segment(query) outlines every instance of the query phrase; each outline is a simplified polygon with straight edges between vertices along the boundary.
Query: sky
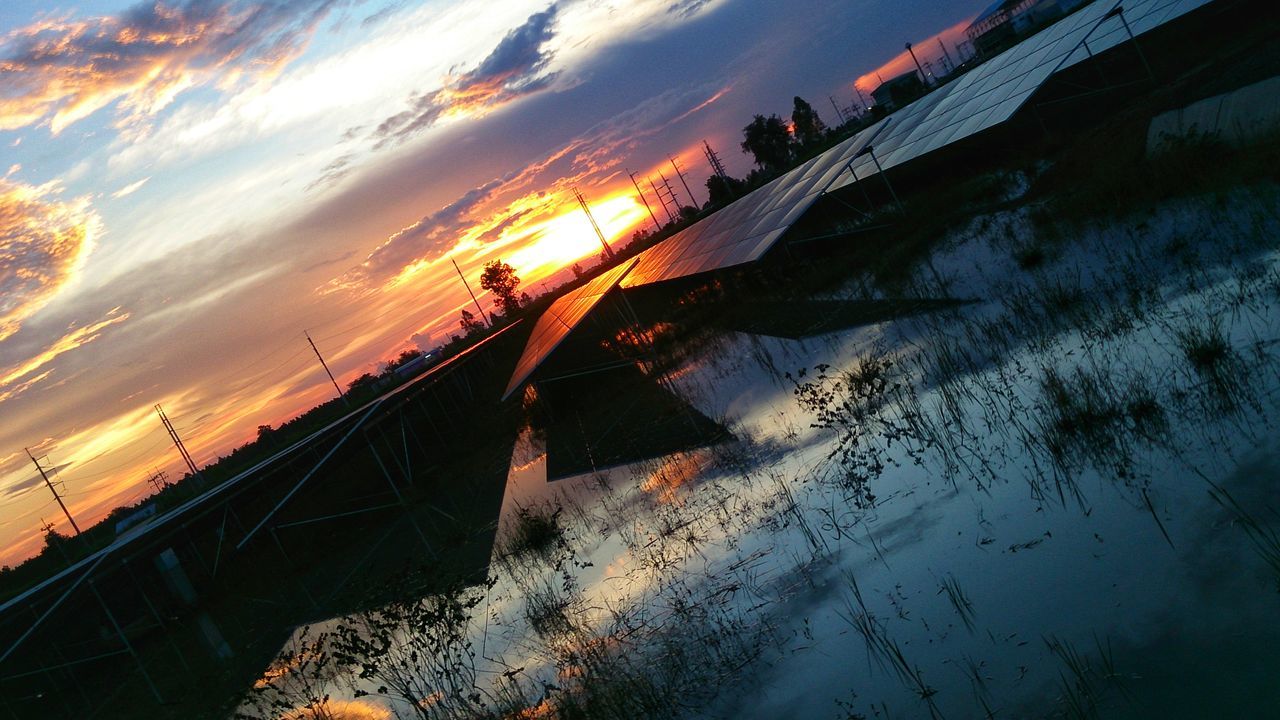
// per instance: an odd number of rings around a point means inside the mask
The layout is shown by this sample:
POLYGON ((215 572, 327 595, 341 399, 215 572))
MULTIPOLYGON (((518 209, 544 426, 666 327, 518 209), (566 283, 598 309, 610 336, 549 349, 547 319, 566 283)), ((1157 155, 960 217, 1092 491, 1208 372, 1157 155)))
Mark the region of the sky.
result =
POLYGON ((669 154, 684 168, 697 203, 706 202, 703 139, 711 143, 734 176, 751 169, 737 144, 753 113, 789 115, 794 95, 807 98, 829 124, 837 124, 831 98, 844 108, 889 76, 911 69, 903 44, 912 41, 922 61, 939 62, 938 35, 951 47, 987 0, 505 0, 499 3, 452 0, 5 0, 0 6, 0 562, 12 564, 39 551, 44 522, 71 531, 25 450, 49 466, 82 528, 146 496, 154 469, 180 477, 182 464, 153 408, 160 403, 201 465, 335 394, 303 335, 309 331, 343 385, 407 348, 431 348, 456 331, 459 312, 470 303, 450 260, 475 284, 484 263, 499 258, 514 266, 534 295, 574 262, 595 263, 599 244, 570 191, 579 187, 611 242, 652 224, 627 175, 672 177, 669 154))

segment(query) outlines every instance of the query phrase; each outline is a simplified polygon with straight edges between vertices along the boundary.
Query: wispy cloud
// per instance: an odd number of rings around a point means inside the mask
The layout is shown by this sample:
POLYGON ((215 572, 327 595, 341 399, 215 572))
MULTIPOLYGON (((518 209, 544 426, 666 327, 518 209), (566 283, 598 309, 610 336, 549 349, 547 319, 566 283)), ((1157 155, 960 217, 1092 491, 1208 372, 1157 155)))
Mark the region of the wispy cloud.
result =
POLYGON ((374 130, 374 137, 383 142, 404 139, 432 126, 445 116, 462 114, 475 115, 546 88, 554 81, 556 74, 546 72, 554 54, 546 48, 555 35, 554 27, 558 9, 554 3, 544 11, 531 15, 525 23, 505 36, 488 56, 474 68, 450 78, 442 88, 414 96, 410 103, 410 108, 386 119, 374 130))
POLYGON ((118 199, 126 197, 136 192, 144 186, 151 178, 147 177, 130 184, 112 193, 111 196, 114 199, 118 199))
POLYGON ((246 76, 272 75, 300 52, 316 26, 340 0, 160 0, 138 4, 121 15, 80 20, 46 19, 8 33, 0 42, 0 130, 46 123, 53 135, 109 105, 115 104, 121 126, 131 125, 164 109, 181 92, 202 85, 230 86, 246 76))
MULTIPOLYGON (((122 312, 117 308, 108 313, 106 317, 93 323, 72 329, 35 354, 9 367, 0 369, 0 391, 27 378, 64 354, 96 340, 106 328, 127 321, 130 314, 122 312)), ((33 383, 27 382, 23 384, 28 387, 33 383)))
POLYGON ((719 101, 731 88, 707 86, 684 92, 669 91, 650 98, 631 109, 593 127, 546 157, 521 169, 471 188, 453 201, 396 232, 367 255, 366 260, 330 283, 324 290, 367 290, 409 275, 455 251, 468 247, 481 250, 520 238, 532 243, 540 238, 539 224, 562 212, 570 186, 599 184, 616 175, 618 165, 643 139, 659 133, 719 101))
POLYGON ((468 191, 452 202, 395 233, 371 252, 362 264, 350 270, 333 283, 337 287, 357 287, 372 282, 378 283, 401 272, 406 266, 416 263, 428 263, 443 256, 458 243, 464 233, 476 225, 475 212, 490 201, 506 181, 502 179, 494 179, 468 191))
POLYGON ((46 305, 78 275, 93 247, 93 237, 101 223, 85 201, 64 202, 52 197, 55 188, 48 186, 37 187, 0 179, 0 342, 20 330, 21 323, 46 305))

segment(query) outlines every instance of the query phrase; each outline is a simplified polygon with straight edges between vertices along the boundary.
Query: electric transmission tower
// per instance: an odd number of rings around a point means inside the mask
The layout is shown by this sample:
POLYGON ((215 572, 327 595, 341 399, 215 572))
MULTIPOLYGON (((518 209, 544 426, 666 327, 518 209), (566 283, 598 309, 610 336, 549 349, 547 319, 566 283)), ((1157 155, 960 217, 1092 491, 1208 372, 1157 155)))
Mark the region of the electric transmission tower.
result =
POLYGON ((669 206, 667 201, 651 178, 649 178, 648 181, 655 195, 661 203, 669 219, 669 223, 675 223, 675 218, 669 206))
POLYGON ((680 216, 681 204, 668 178, 659 170, 659 176, 662 182, 662 187, 665 188, 666 196, 670 201, 675 211, 675 217, 677 220, 680 216))
POLYGON ((615 257, 613 251, 608 244, 604 235, 594 217, 586 200, 580 192, 577 187, 573 187, 572 191, 591 224, 603 248, 605 257, 610 260, 615 257))
POLYGON ((200 473, 192 457, 186 448, 180 436, 160 404, 154 405, 157 413, 175 445, 193 478, 202 479, 203 477, 200 473))
POLYGON ((731 198, 736 199, 736 194, 733 190, 731 180, 724 167, 718 155, 705 139, 703 145, 704 154, 708 161, 715 175, 719 177, 724 187, 729 193, 731 198))

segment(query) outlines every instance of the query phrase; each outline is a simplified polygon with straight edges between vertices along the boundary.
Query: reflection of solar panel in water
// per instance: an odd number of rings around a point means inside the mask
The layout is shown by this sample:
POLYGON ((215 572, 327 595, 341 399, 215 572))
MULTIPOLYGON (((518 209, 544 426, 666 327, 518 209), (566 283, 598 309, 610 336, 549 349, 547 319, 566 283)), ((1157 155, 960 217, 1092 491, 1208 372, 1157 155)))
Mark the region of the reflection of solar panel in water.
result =
MULTIPOLYGON (((638 267, 623 280, 623 287, 635 287, 752 262, 761 258, 825 191, 835 189, 877 173, 876 160, 887 170, 1009 120, 1055 72, 1129 40, 1120 17, 1105 18, 1119 3, 1100 1, 1083 8, 949 84, 942 87, 730 205, 640 254, 638 267), (874 147, 875 157, 859 154, 869 145, 874 147), (1088 49, 1080 45, 1087 36, 1088 49)), ((1134 0, 1126 5, 1123 17, 1138 36, 1213 0, 1134 0)))
POLYGON ((593 279, 584 285, 558 298, 541 316, 534 328, 503 396, 503 401, 525 382, 550 354, 603 298, 609 291, 616 287, 630 269, 636 265, 638 258, 632 258, 593 279))
MULTIPOLYGON (((1123 4, 1124 13, 1108 16, 1121 3, 1096 1, 891 116, 892 126, 874 145, 877 160, 887 170, 1009 120, 1054 73, 1128 41, 1125 21, 1136 37, 1205 5, 1213 0, 1132 0, 1123 4)), ((877 172, 871 157, 856 160, 853 167, 860 179, 877 172)), ((852 183, 852 176, 845 176, 832 189, 852 183)))

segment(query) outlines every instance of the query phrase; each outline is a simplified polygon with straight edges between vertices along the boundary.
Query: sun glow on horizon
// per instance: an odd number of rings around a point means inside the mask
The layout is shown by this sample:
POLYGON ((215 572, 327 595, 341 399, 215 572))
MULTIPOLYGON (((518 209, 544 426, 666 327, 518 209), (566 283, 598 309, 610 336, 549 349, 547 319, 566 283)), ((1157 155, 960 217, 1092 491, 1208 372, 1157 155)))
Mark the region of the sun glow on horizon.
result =
MULTIPOLYGON (((527 283, 552 274, 577 261, 600 254, 602 249, 599 239, 584 212, 576 206, 541 224, 531 227, 526 237, 534 237, 533 242, 518 249, 505 259, 527 283)), ((647 217, 647 213, 633 194, 620 193, 590 204, 592 213, 611 247, 616 250, 617 240, 647 217)))

